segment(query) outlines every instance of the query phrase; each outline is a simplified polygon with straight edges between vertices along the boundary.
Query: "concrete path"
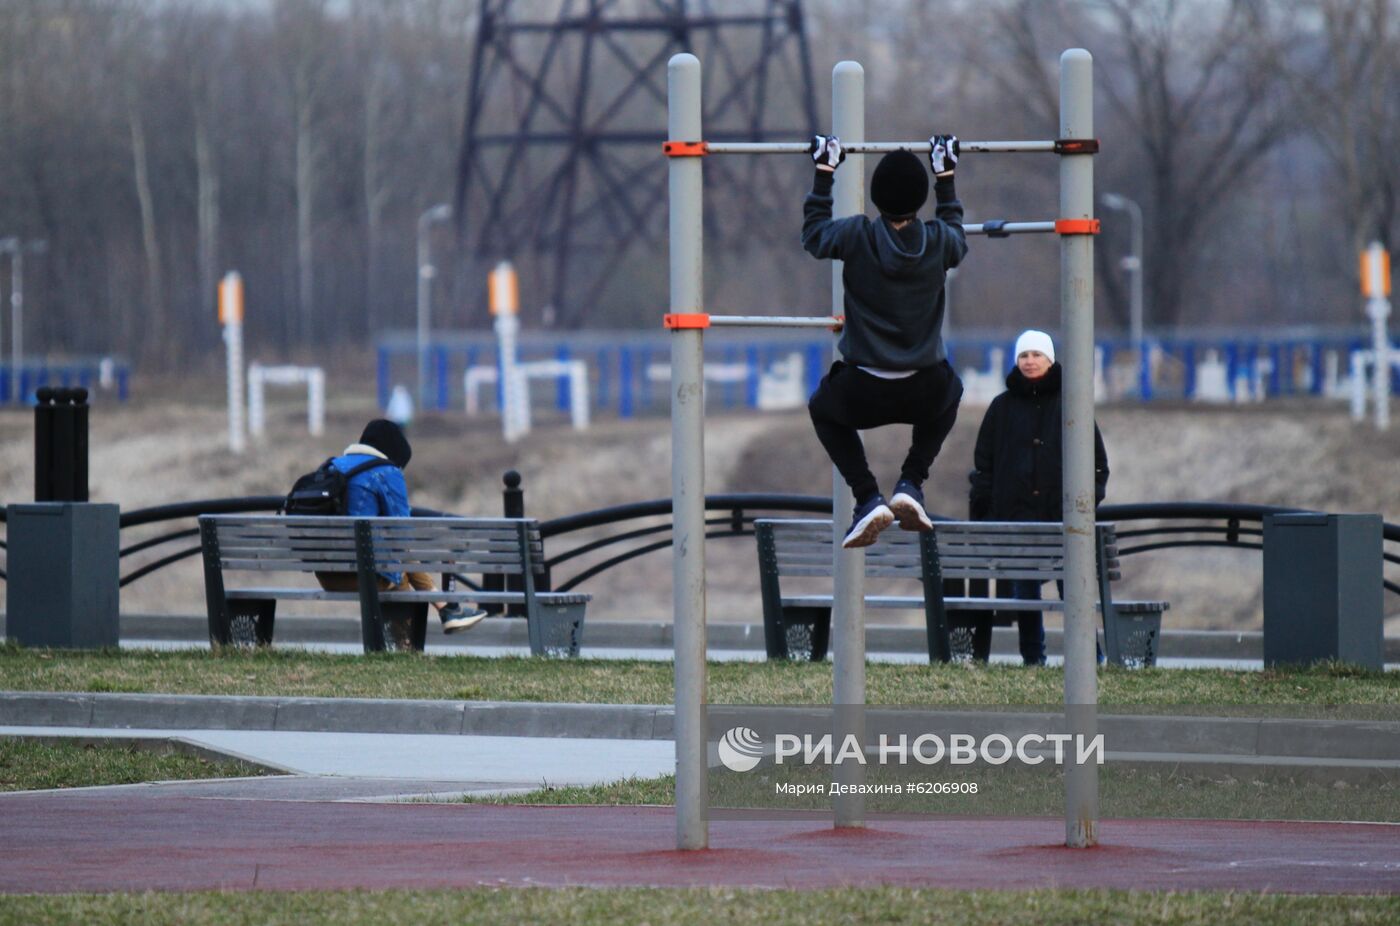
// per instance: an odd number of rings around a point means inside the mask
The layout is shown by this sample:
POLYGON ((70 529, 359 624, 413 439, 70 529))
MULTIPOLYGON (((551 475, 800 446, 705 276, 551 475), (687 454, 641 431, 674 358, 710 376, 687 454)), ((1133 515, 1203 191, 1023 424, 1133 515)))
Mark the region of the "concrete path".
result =
POLYGON ((171 740, 298 775, 437 782, 433 789, 475 793, 528 790, 544 787, 600 784, 633 777, 653 778, 674 772, 674 745, 668 740, 572 739, 535 737, 230 730, 98 728, 0 726, 0 736, 49 737, 78 737, 88 740, 171 740))

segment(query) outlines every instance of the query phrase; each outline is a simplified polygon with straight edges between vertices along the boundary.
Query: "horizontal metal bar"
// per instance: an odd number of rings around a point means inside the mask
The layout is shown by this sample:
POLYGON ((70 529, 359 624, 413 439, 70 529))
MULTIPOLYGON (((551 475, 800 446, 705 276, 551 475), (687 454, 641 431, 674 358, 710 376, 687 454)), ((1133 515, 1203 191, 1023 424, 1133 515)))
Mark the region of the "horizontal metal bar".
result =
POLYGON ((832 329, 840 327, 844 322, 840 319, 833 317, 756 316, 732 316, 710 315, 710 327, 762 327, 785 328, 815 328, 832 329))
MULTIPOLYGON (((798 142, 708 142, 708 154, 809 154, 809 141, 798 142)), ((1027 141, 959 141, 959 153, 979 152, 988 153, 1055 152, 1055 140, 1031 140, 1027 141)), ((843 143, 841 148, 850 154, 883 154, 903 149, 924 154, 931 150, 931 143, 926 139, 921 141, 887 142, 861 142, 843 143)))
POLYGON ((985 229, 986 223, 976 223, 964 225, 964 233, 972 235, 990 235, 994 237, 1000 237, 1004 235, 1035 233, 1055 233, 1055 221, 1040 221, 1038 222, 1006 222, 990 230, 985 229))

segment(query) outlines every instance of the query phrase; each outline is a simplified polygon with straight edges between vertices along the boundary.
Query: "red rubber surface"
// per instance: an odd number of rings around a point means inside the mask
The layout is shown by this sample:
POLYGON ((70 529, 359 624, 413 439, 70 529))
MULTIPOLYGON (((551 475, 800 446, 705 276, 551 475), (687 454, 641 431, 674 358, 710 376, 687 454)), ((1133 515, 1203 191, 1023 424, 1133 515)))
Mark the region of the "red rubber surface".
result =
POLYGON ((835 831, 817 816, 758 821, 716 818, 711 824, 711 850, 685 853, 674 851, 674 812, 669 808, 555 807, 346 803, 69 794, 12 795, 0 802, 0 891, 15 892, 254 889, 421 888, 478 885, 714 885, 796 887, 878 884, 972 888, 1094 887, 1315 892, 1400 893, 1400 825, 1113 820, 1101 823, 1103 846, 1086 852, 1063 848, 1063 821, 1042 819, 878 819, 865 831, 835 831))

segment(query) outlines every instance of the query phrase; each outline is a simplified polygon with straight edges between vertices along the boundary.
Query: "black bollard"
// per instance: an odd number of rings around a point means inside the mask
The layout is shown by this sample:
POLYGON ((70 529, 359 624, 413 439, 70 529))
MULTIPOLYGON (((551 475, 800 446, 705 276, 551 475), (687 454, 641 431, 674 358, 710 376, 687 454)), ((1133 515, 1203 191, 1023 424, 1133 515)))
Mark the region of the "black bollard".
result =
POLYGON ((503 482, 506 488, 503 492, 503 516, 513 518, 524 518, 524 506, 523 491, 520 487, 521 476, 516 470, 508 470, 503 476, 503 482))
POLYGON ((35 392, 35 504, 17 504, 8 506, 8 551, 6 594, 8 638, 28 646, 79 648, 115 647, 119 641, 119 507, 114 504, 88 503, 88 390, 43 388, 35 392))
POLYGON ((74 389, 42 387, 36 391, 35 422, 35 501, 87 501, 89 497, 88 486, 88 390, 81 388, 74 389))
POLYGON ((90 392, 85 388, 80 387, 72 390, 74 410, 73 463, 73 490, 72 501, 89 502, 89 406, 87 400, 90 392))
POLYGON ((35 482, 34 501, 54 501, 54 493, 52 464, 53 458, 53 420, 55 409, 53 398, 54 389, 43 387, 36 391, 35 422, 35 482))
MULTIPOLYGON (((503 504, 503 517, 518 518, 524 517, 523 491, 520 487, 522 477, 516 470, 508 470, 503 475, 504 490, 502 494, 503 504)), ((485 574, 482 578, 482 588, 486 591, 501 591, 509 586, 509 590, 520 590, 519 576, 506 577, 499 574, 485 574)), ((508 606, 501 604, 486 603, 481 606, 490 615, 506 615, 525 614, 523 606, 508 606)))

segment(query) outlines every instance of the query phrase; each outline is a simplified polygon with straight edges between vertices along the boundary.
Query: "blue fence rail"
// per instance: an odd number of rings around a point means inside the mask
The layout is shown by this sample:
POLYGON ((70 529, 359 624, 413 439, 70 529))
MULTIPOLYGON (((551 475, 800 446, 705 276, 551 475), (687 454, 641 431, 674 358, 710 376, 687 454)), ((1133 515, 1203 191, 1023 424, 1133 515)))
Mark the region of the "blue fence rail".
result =
MULTIPOLYGON (((1219 401, 1329 395, 1337 399, 1354 351, 1370 349, 1369 339, 1359 332, 1321 335, 1219 335, 1150 338, 1140 353, 1124 338, 1103 338, 1097 343, 1101 370, 1110 374, 1110 398, 1148 401, 1212 399, 1219 401)), ((555 337, 536 334, 522 342, 517 356, 521 362, 580 359, 588 365, 591 411, 626 417, 667 411, 665 371, 669 369, 669 345, 664 332, 579 332, 555 337)), ((761 379, 794 354, 800 359, 803 395, 812 393, 831 360, 831 338, 797 336, 742 338, 713 335, 707 339, 705 363, 741 372, 709 383, 709 403, 717 409, 758 408, 761 379)), ((499 365, 494 341, 486 334, 435 344, 430 351, 429 406, 440 411, 464 406, 463 376, 468 368, 499 365)), ((950 361, 959 372, 974 370, 1000 378, 1010 367, 1015 337, 960 335, 946 341, 950 361)), ((411 343, 395 337, 377 347, 377 394, 381 409, 387 406, 394 385, 417 383, 417 354, 411 343)), ((571 398, 568 377, 564 376, 531 392, 535 407, 567 412, 571 398)), ((1400 394, 1400 369, 1392 369, 1393 391, 1400 394)), ((499 404, 499 391, 491 386, 493 399, 499 404)))
POLYGON ((90 395, 98 395, 98 387, 106 385, 115 395, 118 401, 125 402, 129 398, 130 368, 126 362, 112 361, 104 365, 103 361, 78 361, 69 363, 47 363, 25 362, 16 370, 10 364, 0 364, 0 405, 33 405, 36 389, 47 386, 67 388, 79 387, 87 389, 90 395))

